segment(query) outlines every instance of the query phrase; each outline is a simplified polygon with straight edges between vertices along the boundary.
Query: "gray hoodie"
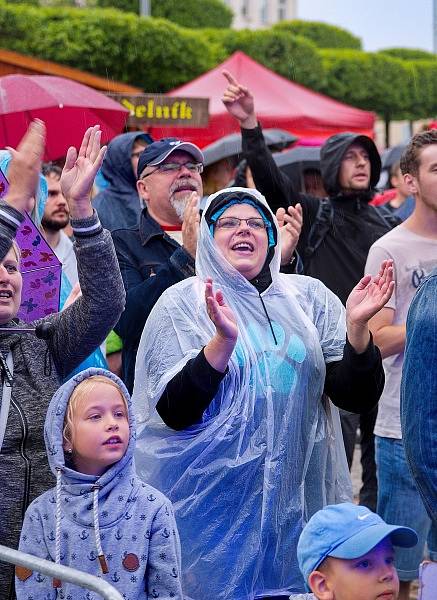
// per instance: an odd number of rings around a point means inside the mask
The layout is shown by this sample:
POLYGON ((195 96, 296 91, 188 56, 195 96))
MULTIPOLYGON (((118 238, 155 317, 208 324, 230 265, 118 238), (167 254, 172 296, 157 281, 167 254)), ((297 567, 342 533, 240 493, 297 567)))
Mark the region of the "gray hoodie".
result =
MULTIPOLYGON (((51 470, 57 478, 57 486, 36 499, 27 510, 20 540, 20 550, 99 576, 116 587, 126 600, 157 598, 164 600, 172 598, 182 600, 180 574, 180 550, 178 534, 171 504, 160 492, 141 481, 136 475, 133 458, 136 436, 130 397, 123 383, 113 374, 103 369, 91 368, 74 376, 57 391, 49 406, 45 426, 45 442, 51 470), (64 417, 71 394, 79 383, 92 375, 104 375, 117 383, 124 394, 129 410, 129 444, 124 456, 99 477, 80 473, 66 465, 62 446, 64 417), (102 572, 99 556, 104 556, 108 569, 107 573, 102 572)), ((97 600, 99 596, 66 582, 62 589, 54 589, 51 578, 35 572, 21 572, 16 580, 17 600, 51 600, 57 598, 97 600)))

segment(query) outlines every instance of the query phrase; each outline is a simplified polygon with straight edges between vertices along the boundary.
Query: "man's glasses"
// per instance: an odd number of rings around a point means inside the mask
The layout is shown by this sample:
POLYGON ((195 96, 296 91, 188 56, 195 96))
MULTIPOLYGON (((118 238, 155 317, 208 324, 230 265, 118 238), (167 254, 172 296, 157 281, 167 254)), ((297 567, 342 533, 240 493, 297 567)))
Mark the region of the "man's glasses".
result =
POLYGON ((159 171, 162 173, 175 173, 180 171, 184 167, 193 173, 197 173, 201 174, 203 171, 203 163, 196 163, 188 162, 186 163, 163 163, 159 165, 152 171, 142 176, 141 179, 143 179, 159 171))
POLYGON ((238 229, 240 226, 242 221, 245 221, 248 227, 255 230, 259 230, 266 229, 267 225, 262 218, 257 218, 255 217, 244 219, 245 218, 229 217, 218 218, 216 226, 217 228, 226 229, 238 229))

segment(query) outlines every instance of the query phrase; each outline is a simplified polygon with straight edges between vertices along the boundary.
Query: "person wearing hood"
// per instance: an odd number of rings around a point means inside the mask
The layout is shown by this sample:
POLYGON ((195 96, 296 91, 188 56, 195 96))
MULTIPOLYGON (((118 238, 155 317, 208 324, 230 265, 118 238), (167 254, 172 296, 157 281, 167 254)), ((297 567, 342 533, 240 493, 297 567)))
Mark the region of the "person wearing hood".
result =
MULTIPOLYGON (((303 194, 294 189, 292 182, 277 166, 265 143, 261 127, 256 118, 253 96, 247 88, 238 83, 228 71, 223 72, 229 84, 221 99, 229 112, 241 125, 243 152, 251 169, 256 186, 265 196, 272 210, 301 203, 303 215, 303 226, 297 247, 297 251, 303 262, 305 274, 319 279, 345 303, 356 282, 363 276, 368 253, 373 243, 392 228, 392 224, 369 204, 380 175, 381 160, 373 140, 366 136, 347 132, 334 135, 327 139, 321 149, 320 161, 323 183, 328 196, 322 207, 320 197, 303 194)), ((363 485, 360 491, 360 503, 367 506, 371 511, 376 511, 377 485, 373 429, 375 425, 377 410, 359 416, 342 414, 342 427, 349 467, 352 463, 358 424, 361 432, 361 459, 363 470, 363 485)))
POLYGON ((219 600, 251 600, 268 596, 277 598, 304 591, 304 583, 297 564, 296 545, 304 521, 326 504, 350 498, 350 482, 336 405, 349 410, 364 411, 376 406, 384 381, 380 354, 372 342, 366 321, 385 304, 393 291, 391 262, 385 261, 377 278, 364 277, 349 295, 346 314, 348 338, 346 342, 345 311, 337 297, 318 280, 304 276, 279 273, 281 254, 279 226, 264 197, 256 190, 229 188, 210 196, 201 219, 196 259, 196 275, 168 288, 157 301, 145 325, 138 351, 133 399, 139 422, 136 459, 139 476, 165 492, 174 504, 182 545, 182 568, 186 598, 194 599, 210 597, 219 600), (326 392, 334 404, 323 397, 326 392))
MULTIPOLYGON (((152 144, 140 155, 138 166, 138 190, 146 205, 142 213, 139 228, 121 229, 113 232, 113 238, 127 295, 126 307, 115 330, 123 340, 123 352, 122 357, 123 379, 129 391, 133 390, 136 353, 145 323, 155 303, 165 289, 185 278, 194 276, 197 239, 200 215, 199 200, 202 195, 203 154, 196 145, 176 138, 165 138, 152 144)), ((299 209, 290 208, 288 212, 282 209, 277 214, 285 234, 287 243, 283 244, 282 265, 290 265, 301 225, 301 214, 299 209)))
MULTIPOLYGON (((101 577, 130 600, 158 598, 182 600, 179 538, 171 504, 159 491, 141 481, 136 474, 133 457, 135 446, 135 421, 131 408, 131 400, 123 383, 113 374, 103 369, 91 368, 75 376, 61 387, 54 395, 48 409, 44 431, 48 460, 57 484, 34 501, 27 509, 21 535, 19 549, 27 553, 101 577)), ((16 571, 17 600, 49 600, 57 598, 82 598, 84 593, 81 588, 17 566, 16 571)), ((96 595, 88 593, 87 600, 97 599, 96 595)))
POLYGON ((118 135, 108 144, 108 149, 101 170, 103 176, 108 183, 107 187, 98 193, 93 200, 93 205, 97 212, 103 227, 111 231, 117 229, 138 226, 142 207, 136 184, 136 168, 140 154, 153 140, 148 134, 136 131, 118 135))
MULTIPOLYGON (((95 174, 103 159, 105 148, 100 148, 100 131, 98 126, 86 130, 79 153, 73 148, 69 148, 62 176, 62 188, 70 208, 71 223, 75 234, 75 245, 82 296, 65 310, 48 316, 29 324, 17 318, 21 300, 23 281, 20 269, 20 252, 14 238, 30 199, 34 195, 40 173, 45 139, 45 127, 41 121, 34 121, 16 150, 10 149, 12 156, 8 172, 9 188, 0 205, 0 355, 1 377, 0 438, 0 479, 2 483, 0 533, 1 543, 13 549, 17 546, 24 513, 32 500, 50 487, 53 481, 47 462, 43 441, 43 423, 50 398, 65 377, 99 346, 116 322, 123 309, 125 294, 110 233, 103 230, 90 201, 90 193, 95 174)), ((0 572, 0 599, 7 600, 14 598, 13 567, 2 565, 0 572)))

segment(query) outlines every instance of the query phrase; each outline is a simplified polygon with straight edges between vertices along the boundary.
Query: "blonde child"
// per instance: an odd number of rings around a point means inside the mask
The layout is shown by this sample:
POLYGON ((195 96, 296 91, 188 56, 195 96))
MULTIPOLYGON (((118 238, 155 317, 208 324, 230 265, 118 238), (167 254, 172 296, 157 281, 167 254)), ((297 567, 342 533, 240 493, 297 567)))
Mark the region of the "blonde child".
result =
MULTIPOLYGON (((56 488, 48 491, 34 501, 27 510, 22 530, 19 550, 99 576, 116 587, 123 597, 130 600, 157 598, 182 600, 179 540, 171 503, 159 492, 136 477, 133 459, 135 444, 135 427, 130 398, 122 382, 113 374, 103 369, 91 368, 73 377, 58 390, 50 403, 45 424, 45 441, 50 466, 57 479, 56 488)), ((68 583, 63 583, 41 574, 16 567, 16 591, 18 600, 49 600, 57 598, 92 599, 99 597, 68 583)))

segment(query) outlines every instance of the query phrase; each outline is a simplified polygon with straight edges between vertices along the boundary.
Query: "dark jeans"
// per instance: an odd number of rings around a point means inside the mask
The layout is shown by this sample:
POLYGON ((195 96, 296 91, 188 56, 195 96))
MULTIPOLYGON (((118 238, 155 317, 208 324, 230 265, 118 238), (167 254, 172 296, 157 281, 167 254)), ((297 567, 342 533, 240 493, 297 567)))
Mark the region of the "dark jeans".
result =
POLYGON ((359 441, 361 449, 362 481, 362 486, 359 493, 359 503, 367 507, 374 512, 376 512, 377 500, 377 485, 375 455, 375 440, 373 432, 377 415, 377 407, 369 413, 359 415, 340 410, 340 414, 343 437, 349 469, 351 468, 356 441, 358 426, 360 429, 360 437, 359 441))

